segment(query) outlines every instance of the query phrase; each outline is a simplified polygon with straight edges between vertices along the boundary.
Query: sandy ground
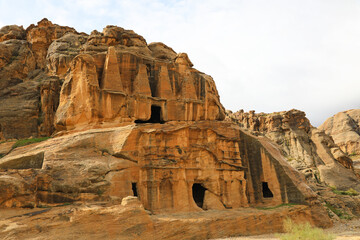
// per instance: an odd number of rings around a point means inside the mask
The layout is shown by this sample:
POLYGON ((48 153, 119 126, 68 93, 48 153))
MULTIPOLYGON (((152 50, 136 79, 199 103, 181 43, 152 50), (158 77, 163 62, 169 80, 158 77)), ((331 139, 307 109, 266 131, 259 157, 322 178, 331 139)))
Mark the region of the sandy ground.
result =
MULTIPOLYGON (((360 240, 360 219, 355 219, 350 221, 344 221, 335 223, 333 227, 325 230, 325 232, 330 233, 336 236, 336 240, 360 240)), ((32 209, 5 209, 7 210, 2 209, 0 216, 0 220, 10 218, 21 215, 26 214, 30 214, 35 211, 32 209)), ((273 240, 280 239, 274 234, 267 234, 263 235, 252 236, 240 237, 233 237, 229 238, 213 239, 214 240, 273 240)), ((46 211, 49 209, 42 209, 39 211, 46 211)), ((315 240, 317 239, 312 239, 315 240)))
MULTIPOLYGON (((336 240, 360 240, 360 219, 354 219, 354 220, 335 223, 333 227, 325 230, 325 232, 330 233, 336 236, 336 240)), ((264 235, 251 236, 243 237, 235 237, 229 238, 215 239, 218 240, 275 240, 280 239, 275 235, 277 234, 266 234, 264 235)), ((312 239, 315 240, 317 239, 312 239)))

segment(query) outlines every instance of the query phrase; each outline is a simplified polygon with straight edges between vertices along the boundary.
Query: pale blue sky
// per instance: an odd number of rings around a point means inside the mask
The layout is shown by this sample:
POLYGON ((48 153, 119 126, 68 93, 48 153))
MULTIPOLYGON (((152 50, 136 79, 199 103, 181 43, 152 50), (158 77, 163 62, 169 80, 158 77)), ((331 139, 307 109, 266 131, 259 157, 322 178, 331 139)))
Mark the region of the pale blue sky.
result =
POLYGON ((216 83, 224 106, 233 111, 241 109, 259 112, 273 112, 296 108, 306 112, 313 125, 320 125, 325 119, 338 112, 353 108, 360 108, 360 0, 354 0, 221 0, 169 0, 128 0, 114 1, 76 0, 54 1, 49 0, 23 1, 0 0, 0 26, 15 24, 26 27, 32 23, 36 23, 45 17, 55 23, 74 27, 77 31, 89 33, 95 29, 99 31, 107 25, 116 25, 133 30, 144 37, 149 42, 163 42, 178 52, 187 52, 195 68, 212 76, 216 83))

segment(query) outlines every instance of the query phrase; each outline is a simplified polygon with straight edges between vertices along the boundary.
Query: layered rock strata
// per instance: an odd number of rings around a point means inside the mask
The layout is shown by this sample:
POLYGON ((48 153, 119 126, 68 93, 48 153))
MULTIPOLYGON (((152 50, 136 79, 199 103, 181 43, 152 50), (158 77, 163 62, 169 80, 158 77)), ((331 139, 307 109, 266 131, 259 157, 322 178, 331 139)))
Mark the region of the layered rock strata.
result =
POLYGON ((210 209, 219 209, 266 205, 276 205, 290 202, 304 204, 317 198, 314 194, 304 183, 301 176, 289 166, 279 152, 263 138, 258 139, 242 132, 232 124, 200 122, 189 124, 147 124, 143 126, 129 125, 122 127, 99 130, 91 130, 55 138, 39 144, 16 149, 0 160, 0 169, 9 169, 1 172, 2 189, 7 189, 3 194, 0 202, 2 206, 23 206, 29 204, 72 202, 82 200, 119 200, 130 195, 138 195, 146 209, 156 212, 169 211, 194 211, 203 208, 210 209))
POLYGON ((349 156, 341 150, 327 134, 311 126, 310 122, 305 116, 304 112, 297 110, 293 110, 268 114, 261 113, 257 114, 253 111, 247 113, 241 110, 235 113, 228 113, 228 119, 237 123, 242 127, 250 130, 255 133, 259 133, 263 134, 279 146, 291 165, 303 173, 309 180, 313 180, 319 182, 324 182, 331 186, 346 190, 350 188, 354 188, 360 190, 359 178, 354 172, 353 162, 349 156))
POLYGON ((184 53, 177 54, 174 50, 162 43, 152 43, 148 45, 143 37, 129 30, 114 26, 107 26, 102 33, 94 31, 89 35, 76 32, 73 28, 60 26, 44 19, 36 25, 29 26, 26 30, 17 26, 6 26, 0 29, 0 136, 4 139, 50 136, 56 128, 60 130, 88 127, 99 127, 123 122, 146 121, 154 122, 208 120, 222 120, 225 116, 225 111, 219 100, 219 96, 214 83, 211 77, 194 69, 189 57, 184 53), (28 123, 24 123, 23 119, 32 119, 28 123), (60 102, 58 114, 54 115, 60 102), (60 95, 60 101, 56 99, 60 95), (81 101, 76 100, 80 97, 81 101))
MULTIPOLYGON (((227 221, 226 213, 235 209, 265 206, 276 206, 289 203, 301 205, 291 210, 284 210, 279 214, 260 214, 257 223, 265 226, 273 217, 277 216, 276 226, 262 229, 266 232, 281 228, 281 218, 288 214, 309 221, 318 226, 326 227, 331 225, 328 215, 317 199, 317 195, 306 185, 304 177, 290 166, 277 147, 264 136, 257 137, 242 131, 238 125, 221 121, 226 117, 214 82, 211 77, 193 68, 193 64, 186 53, 177 53, 162 43, 147 44, 144 38, 132 31, 109 25, 101 32, 93 31, 89 36, 77 33, 74 29, 53 24, 47 20, 43 20, 36 26, 31 26, 25 31, 27 40, 6 40, 17 42, 21 60, 30 59, 25 73, 16 61, 11 73, 0 80, 5 87, 13 86, 14 90, 1 92, 9 105, 0 107, 0 129, 2 138, 20 138, 43 135, 53 137, 43 142, 8 150, 4 143, 4 155, 0 160, 0 207, 31 207, 62 204, 101 203, 116 206, 99 210, 100 216, 112 211, 119 213, 118 219, 133 218, 127 222, 129 227, 123 226, 124 236, 128 237, 138 233, 137 229, 142 228, 146 234, 140 236, 150 238, 155 234, 161 239, 172 239, 173 235, 162 230, 168 222, 162 219, 161 214, 187 213, 185 221, 179 221, 184 234, 191 224, 190 213, 211 210, 221 211, 213 216, 205 214, 206 220, 202 224, 233 224, 219 235, 206 228, 195 235, 202 239, 206 231, 209 237, 227 236, 240 233, 248 228, 232 227, 244 221, 242 217, 227 221), (117 206, 123 201, 130 204, 132 198, 140 200, 135 211, 117 206), (143 221, 135 226, 130 225, 139 216, 143 216, 143 221), (28 116, 33 122, 26 128, 23 118, 28 116), (13 114, 15 102, 22 106, 17 114, 13 114), (24 90, 12 97, 15 89, 20 89, 24 86, 24 90), (157 215, 151 219, 145 210, 157 215), (29 111, 23 111, 26 99, 29 111), (11 78, 18 75, 19 79, 11 78)), ((20 29, 10 27, 0 32, 14 30, 3 38, 23 36, 20 29)), ((74 223, 78 219, 80 224, 89 220, 88 214, 76 214, 71 216, 74 223)), ((247 232, 252 233, 258 232, 252 228, 247 232)), ((184 239, 191 237, 186 233, 184 239)))
POLYGON ((152 63, 128 53, 117 53, 115 47, 111 46, 107 52, 101 77, 98 76, 98 70, 95 59, 90 54, 81 54, 75 57, 71 64, 69 73, 66 77, 60 95, 60 103, 56 117, 56 122, 58 130, 78 128, 84 125, 88 126, 106 123, 115 123, 133 121, 154 122, 179 121, 220 120, 224 118, 224 110, 219 101, 219 97, 213 81, 210 77, 191 68, 186 54, 179 54, 174 62, 156 62, 152 63), (134 58, 134 63, 129 66, 125 59, 134 58), (124 74, 129 70, 133 75, 124 74))

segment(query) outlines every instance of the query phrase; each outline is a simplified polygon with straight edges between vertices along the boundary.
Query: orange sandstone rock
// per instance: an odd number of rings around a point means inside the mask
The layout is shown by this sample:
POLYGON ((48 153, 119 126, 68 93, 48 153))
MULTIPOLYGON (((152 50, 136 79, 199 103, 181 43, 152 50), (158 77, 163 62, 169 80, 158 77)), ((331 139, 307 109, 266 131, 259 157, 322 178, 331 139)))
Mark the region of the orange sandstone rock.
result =
POLYGON ((117 62, 117 56, 114 47, 109 47, 105 62, 101 84, 101 88, 105 90, 115 91, 118 92, 122 92, 123 90, 120 73, 119 70, 119 66, 117 62))
MULTIPOLYGON (((178 232, 184 238, 197 238, 220 237, 238 234, 253 234, 282 230, 282 219, 286 216, 307 220, 317 225, 326 227, 332 225, 325 210, 319 203, 316 195, 304 182, 304 177, 291 167, 276 146, 266 138, 254 136, 243 131, 236 125, 224 122, 225 114, 214 80, 209 76, 195 69, 186 52, 177 54, 174 50, 162 43, 147 44, 144 38, 132 31, 115 26, 106 26, 101 33, 95 30, 89 36, 77 33, 73 28, 58 26, 43 18, 36 26, 32 25, 26 31, 26 40, 17 40, 22 37, 21 28, 10 27, 0 31, 6 40, 0 43, 2 51, 0 78, 0 137, 6 139, 55 134, 54 137, 43 142, 17 148, 0 158, 0 207, 29 207, 70 203, 101 203, 111 205, 68 209, 69 213, 61 213, 60 221, 66 221, 65 225, 60 224, 37 238, 61 232, 66 236, 74 236, 74 226, 95 238, 151 239, 155 236, 159 239, 179 239, 178 232), (290 210, 283 209, 270 214, 260 213, 251 207, 266 206, 276 206, 287 203, 302 204, 290 210), (171 231, 164 229, 175 224, 180 228, 171 231), (238 217, 234 216, 243 211, 250 213, 238 217), (105 231, 99 222, 108 223, 105 231), (15 110, 16 103, 21 103, 22 107, 15 110), (31 119, 31 123, 22 121, 26 117, 31 119), (18 52, 19 56, 14 59, 13 52, 18 52), (277 224, 267 224, 272 221, 277 224)), ((298 113, 289 112, 283 119, 283 124, 271 119, 271 128, 264 122, 258 121, 252 112, 248 123, 256 129, 267 128, 289 131, 295 128, 310 132, 310 124, 298 113)), ((0 235, 24 238, 26 233, 6 227, 13 222, 6 220, 0 228, 0 235)), ((317 138, 316 143, 323 144, 322 138, 317 138)), ((328 161, 337 162, 332 158, 328 161)))

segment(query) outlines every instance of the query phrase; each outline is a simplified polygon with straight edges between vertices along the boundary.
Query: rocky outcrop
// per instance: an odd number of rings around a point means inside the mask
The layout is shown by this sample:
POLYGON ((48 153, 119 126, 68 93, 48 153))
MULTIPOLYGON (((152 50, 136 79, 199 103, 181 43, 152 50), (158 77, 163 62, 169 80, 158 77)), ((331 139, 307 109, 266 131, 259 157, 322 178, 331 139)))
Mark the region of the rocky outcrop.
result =
POLYGON ((32 25, 25 30, 17 26, 7 26, 1 29, 0 34, 3 40, 0 44, 0 67, 0 92, 5 91, 8 95, 10 87, 22 89, 21 95, 27 95, 22 98, 7 100, 7 97, 0 98, 0 134, 5 139, 48 136, 54 133, 55 129, 62 130, 89 127, 111 126, 121 122, 152 122, 210 120, 222 120, 226 114, 219 100, 219 96, 214 82, 211 77, 194 69, 189 57, 184 53, 177 54, 169 47, 162 43, 147 44, 144 38, 132 31, 115 26, 106 26, 102 32, 94 31, 88 36, 83 33, 77 33, 73 28, 60 26, 44 18, 36 25, 32 25), (24 117, 34 120, 25 126, 24 117), (77 96, 83 91, 85 96, 77 96), (27 109, 31 104, 31 114, 27 109), (82 66, 90 69, 82 70, 82 66), (91 84, 87 87, 82 83, 91 84), (58 105, 59 110, 55 117, 58 105), (81 74, 85 72, 89 75, 81 74))
POLYGON ((36 25, 30 25, 26 30, 26 37, 27 41, 31 46, 32 51, 34 55, 37 68, 43 69, 46 65, 45 59, 47 54, 48 48, 53 41, 61 37, 66 33, 70 32, 77 33, 73 28, 60 26, 56 24, 54 24, 50 21, 45 18, 36 25))
POLYGON ((35 59, 33 53, 30 48, 28 43, 24 40, 11 39, 6 41, 0 42, 0 89, 3 90, 10 86, 14 85, 20 82, 27 77, 29 73, 35 69, 35 59))
POLYGON ((310 122, 305 116, 304 112, 296 110, 287 111, 268 114, 261 113, 257 114, 253 111, 246 113, 242 111, 234 113, 228 113, 228 120, 234 121, 242 127, 250 130, 258 134, 263 134, 277 144, 281 148, 289 163, 304 174, 307 178, 319 182, 324 182, 331 186, 346 190, 350 188, 355 188, 360 191, 359 179, 354 172, 353 162, 334 142, 331 137, 311 126, 310 122))
POLYGON ((5 26, 0 29, 0 42, 1 42, 12 39, 24 40, 26 37, 26 32, 22 26, 12 25, 8 25, 10 26, 5 26))
POLYGON ((326 120, 319 128, 319 129, 324 131, 333 138, 334 142, 345 152, 350 155, 360 155, 360 109, 354 109, 338 113, 326 120))
POLYGON ((61 37, 57 39, 52 42, 47 50, 46 59, 46 67, 50 75, 58 76, 63 79, 70 65, 70 63, 75 56, 79 54, 81 50, 81 46, 85 43, 88 37, 83 34, 79 34, 72 32, 68 32, 61 37))
POLYGON ((60 85, 49 87, 49 78, 43 71, 46 53, 51 42, 69 31, 75 32, 73 29, 52 24, 49 20, 44 19, 36 25, 31 25, 26 31, 22 28, 14 25, 3 27, 0 31, 0 133, 0 139, 6 139, 35 137, 43 135, 51 135, 55 129, 54 124, 54 116, 58 103, 58 97, 60 90, 60 85), (48 94, 53 94, 56 99, 46 96, 48 94), (48 92, 47 88, 51 88, 52 93, 48 92))
POLYGON ((98 60, 89 54, 81 54, 74 58, 70 67, 70 72, 66 76, 60 95, 60 103, 56 117, 56 123, 59 130, 93 126, 123 122, 135 121, 152 122, 181 121, 210 120, 222 120, 224 116, 224 109, 220 103, 218 94, 213 80, 208 76, 199 72, 191 67, 192 65, 187 55, 183 53, 178 55, 173 62, 162 62, 155 59, 151 62, 144 58, 125 52, 120 48, 112 47, 108 48, 106 57, 100 69, 97 64, 98 60), (135 62, 129 65, 128 58, 135 62), (101 77, 97 74, 102 71, 101 77))
MULTIPOLYGON (((257 139, 242 132, 232 124, 200 122, 189 124, 152 124, 141 126, 129 125, 122 127, 99 130, 91 130, 55 138, 39 144, 16 149, 0 160, 0 168, 5 169, 33 169, 33 176, 26 179, 27 184, 35 186, 32 194, 27 194, 28 202, 9 196, 0 200, 2 206, 29 204, 68 202, 87 200, 119 200, 130 195, 139 196, 146 209, 156 212, 168 211, 199 211, 205 202, 206 209, 218 209, 220 204, 227 208, 269 205, 276 205, 289 202, 306 203, 316 198, 313 192, 304 184, 301 176, 289 166, 279 152, 264 139, 257 139)), ((19 183, 26 181, 13 170, 0 174, 16 178, 19 183)))

